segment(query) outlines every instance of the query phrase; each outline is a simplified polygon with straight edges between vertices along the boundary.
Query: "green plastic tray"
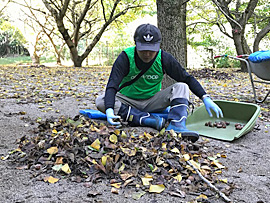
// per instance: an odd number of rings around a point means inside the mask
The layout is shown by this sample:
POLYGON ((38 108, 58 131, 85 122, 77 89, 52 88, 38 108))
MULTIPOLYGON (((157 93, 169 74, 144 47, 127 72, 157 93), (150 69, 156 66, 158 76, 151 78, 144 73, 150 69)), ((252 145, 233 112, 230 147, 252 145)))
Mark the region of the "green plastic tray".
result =
POLYGON ((215 113, 213 113, 213 117, 209 116, 203 104, 194 110, 193 114, 189 115, 187 119, 186 125, 189 130, 197 131, 200 135, 222 140, 228 141, 232 141, 246 134, 252 130, 255 124, 256 120, 260 113, 260 108, 258 105, 250 103, 216 100, 215 103, 222 109, 224 117, 218 119, 215 117, 215 113), (210 121, 213 123, 216 121, 226 121, 231 123, 225 128, 221 128, 205 126, 205 123, 210 121), (241 130, 235 130, 235 124, 238 123, 245 125, 241 130))

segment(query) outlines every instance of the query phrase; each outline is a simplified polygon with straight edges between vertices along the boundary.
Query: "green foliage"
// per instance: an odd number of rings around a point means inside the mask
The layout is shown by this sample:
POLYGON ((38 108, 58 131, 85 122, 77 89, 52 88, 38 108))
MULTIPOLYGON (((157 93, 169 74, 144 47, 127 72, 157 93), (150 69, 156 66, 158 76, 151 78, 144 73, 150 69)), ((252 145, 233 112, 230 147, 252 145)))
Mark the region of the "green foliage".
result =
POLYGON ((192 47, 196 49, 196 47, 200 46, 207 47, 211 47, 219 45, 220 41, 221 40, 216 39, 212 39, 212 36, 214 35, 208 34, 206 35, 202 35, 202 40, 198 41, 196 41, 194 37, 190 38, 188 38, 188 44, 192 47))
MULTIPOLYGON (((214 47, 216 49, 223 49, 224 53, 224 48, 229 46, 221 42, 216 43, 215 44, 216 40, 210 40, 204 36, 211 35, 211 39, 220 38, 220 34, 224 34, 226 37, 225 42, 233 42, 232 33, 232 26, 228 27, 229 23, 222 12, 219 10, 211 0, 200 1, 192 0, 187 2, 187 37, 189 37, 188 42, 193 48, 200 46, 208 47, 209 45, 214 47), (195 39, 194 34, 197 38, 198 34, 202 39, 195 39), (217 32, 213 32, 216 28, 217 32), (218 30, 218 25, 220 25, 218 30)), ((248 25, 244 35, 245 39, 249 42, 255 39, 256 35, 253 33, 258 33, 269 24, 270 11, 269 0, 259 0, 257 5, 253 14, 247 23, 248 25)), ((251 0, 240 1, 232 0, 233 1, 228 1, 231 17, 236 20, 239 19, 241 15, 244 15, 245 10, 248 9, 248 5, 251 0)), ((270 33, 266 34, 262 41, 267 44, 270 37, 270 33)), ((249 45, 252 50, 252 46, 251 42, 249 45)), ((230 48, 234 48, 236 52, 235 46, 230 48)))
MULTIPOLYGON (((215 61, 216 68, 240 68, 240 61, 228 58, 229 57, 220 57, 222 58, 217 58, 215 61)), ((231 55, 234 55, 234 53, 231 49, 227 48, 226 48, 225 52, 221 54, 231 55)))
POLYGON ((0 20, 0 31, 2 35, 4 34, 8 36, 9 37, 11 42, 16 41, 17 45, 18 44, 22 45, 27 42, 26 41, 23 35, 19 29, 9 23, 8 21, 0 20))
MULTIPOLYGON (((9 65, 26 64, 31 64, 32 62, 32 61, 30 56, 19 56, 15 57, 10 57, 0 58, 0 65, 9 65)), ((52 56, 51 58, 41 57, 40 61, 42 65, 42 63, 56 62, 55 61, 55 60, 52 56)))
POLYGON ((9 23, 9 22, 2 19, 0 19, 0 56, 2 56, 10 54, 27 54, 27 50, 25 49, 23 45, 27 42, 26 41, 20 30, 14 26, 9 23))
MULTIPOLYGON (((259 31, 268 25, 270 16, 269 14, 270 12, 270 7, 269 3, 266 2, 266 0, 262 0, 258 2, 258 6, 255 9, 254 14, 256 15, 252 15, 252 16, 249 21, 249 22, 252 26, 250 31, 249 32, 250 36, 253 36, 255 31, 257 34, 259 31)), ((270 34, 268 34, 265 36, 265 40, 269 40, 270 36, 270 34)))

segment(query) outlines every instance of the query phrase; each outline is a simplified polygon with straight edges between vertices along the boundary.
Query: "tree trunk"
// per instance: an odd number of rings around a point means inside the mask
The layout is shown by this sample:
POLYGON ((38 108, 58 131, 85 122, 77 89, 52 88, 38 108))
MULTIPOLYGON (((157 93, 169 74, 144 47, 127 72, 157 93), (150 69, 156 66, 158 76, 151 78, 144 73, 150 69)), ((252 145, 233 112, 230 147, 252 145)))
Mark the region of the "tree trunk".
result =
POLYGON ((32 64, 35 65, 39 65, 40 63, 40 56, 39 56, 35 53, 33 53, 32 57, 31 55, 32 64))
MULTIPOLYGON (((165 51, 171 53, 185 68, 187 63, 187 51, 186 28, 186 5, 184 0, 157 0, 157 12, 158 26, 161 31, 162 35, 162 41, 161 48, 165 51)), ((163 88, 167 87, 176 82, 166 75, 163 81, 163 88)))
MULTIPOLYGON (((232 1, 220 0, 212 0, 215 5, 217 5, 218 9, 224 14, 231 26, 232 30, 232 36, 235 46, 237 54, 238 55, 246 54, 250 54, 251 52, 250 48, 249 47, 245 38, 245 28, 247 24, 248 21, 254 13, 254 11, 258 3, 258 0, 249 0, 249 1, 244 11, 240 11, 241 2, 237 0, 237 4, 235 4, 236 8, 234 9, 233 10, 229 4, 233 2, 232 1)), ((246 72, 247 70, 246 64, 243 62, 241 62, 241 71, 246 72)))
POLYGON ((72 62, 73 60, 74 67, 81 67, 82 65, 83 59, 81 59, 81 58, 77 53, 79 52, 77 52, 74 54, 71 50, 70 54, 72 62))
MULTIPOLYGON (((244 45, 243 40, 242 34, 240 33, 233 33, 233 39, 237 54, 238 55, 247 54, 249 53, 245 53, 244 45)), ((240 61, 241 65, 241 71, 243 72, 247 72, 247 68, 245 62, 240 61)))
POLYGON ((259 51, 259 44, 263 37, 269 33, 270 31, 270 19, 269 22, 266 27, 264 27, 259 33, 258 32, 254 41, 253 48, 253 52, 259 51))

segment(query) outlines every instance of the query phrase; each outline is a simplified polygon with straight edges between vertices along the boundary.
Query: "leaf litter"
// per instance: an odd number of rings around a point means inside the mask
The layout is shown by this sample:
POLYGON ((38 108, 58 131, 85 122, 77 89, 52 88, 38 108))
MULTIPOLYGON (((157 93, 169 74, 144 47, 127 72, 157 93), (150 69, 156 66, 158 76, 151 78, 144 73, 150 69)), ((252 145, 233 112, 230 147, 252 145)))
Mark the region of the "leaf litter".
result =
MULTIPOLYGON (((20 169, 29 169, 32 174, 32 178, 36 180, 48 182, 53 184, 66 177, 71 181, 88 183, 88 186, 100 181, 106 181, 110 183, 112 193, 118 194, 127 188, 135 188, 136 192, 132 196, 135 200, 147 193, 164 193, 183 198, 188 194, 195 195, 204 195, 209 198, 215 196, 215 192, 211 190, 205 182, 203 182, 196 172, 186 161, 190 161, 195 168, 210 182, 217 185, 228 195, 232 192, 235 184, 218 177, 225 168, 220 160, 225 157, 213 153, 204 149, 205 141, 194 143, 182 139, 180 134, 173 132, 165 132, 164 129, 159 132, 137 132, 130 128, 129 130, 117 129, 113 127, 108 127, 103 123, 78 115, 72 119, 63 117, 38 120, 38 127, 33 129, 32 133, 17 140, 18 148, 10 153, 8 159, 20 169)), ((87 196, 93 196, 98 195, 98 193, 91 191, 87 196)))
MULTIPOLYGON (((126 131, 106 127, 104 124, 78 116, 72 119, 63 117, 48 119, 44 121, 38 118, 38 128, 29 135, 23 137, 18 141, 19 147, 0 159, 10 160, 20 169, 30 169, 34 179, 48 182, 53 184, 64 178, 79 182, 85 182, 85 187, 90 187, 95 182, 104 180, 117 185, 117 190, 111 189, 114 194, 128 187, 137 188, 132 198, 137 199, 149 191, 151 185, 164 185, 165 189, 161 192, 184 198, 186 194, 194 194, 200 197, 209 197, 214 195, 207 185, 198 178, 198 176, 186 162, 191 161, 207 179, 219 187, 224 193, 229 195, 234 185, 224 178, 217 178, 227 168, 219 161, 227 155, 218 156, 204 147, 207 139, 195 144, 173 137, 174 133, 148 133, 144 132, 136 133, 133 129, 126 131), (143 184, 142 178, 152 179, 147 186, 143 184), (47 150, 53 147, 58 151, 50 154, 47 150)), ((36 103, 40 106, 39 111, 46 112, 55 110, 55 114, 60 112, 53 108, 53 102, 59 99, 67 97, 73 97, 80 101, 85 98, 92 102, 97 93, 105 87, 109 72, 108 68, 67 68, 63 67, 51 68, 47 67, 37 68, 2 67, 0 71, 1 78, 0 99, 16 99, 17 104, 36 103)), ((200 69, 190 71, 202 84, 215 99, 224 99, 232 101, 240 101, 253 102, 253 95, 248 75, 231 69, 200 69)), ((258 118, 263 121, 270 121, 269 101, 260 104, 262 113, 258 118)), ((21 115, 21 119, 28 121, 27 112, 17 112, 3 113, 7 117, 21 115)), ((266 92, 269 87, 262 85, 255 90, 260 94, 266 92)), ((199 106, 202 102, 191 94, 194 105, 199 106)), ((88 195, 93 196, 101 194, 92 190, 88 195)), ((83 102, 81 108, 87 104, 83 102)), ((267 132, 269 126, 265 126, 267 132)))

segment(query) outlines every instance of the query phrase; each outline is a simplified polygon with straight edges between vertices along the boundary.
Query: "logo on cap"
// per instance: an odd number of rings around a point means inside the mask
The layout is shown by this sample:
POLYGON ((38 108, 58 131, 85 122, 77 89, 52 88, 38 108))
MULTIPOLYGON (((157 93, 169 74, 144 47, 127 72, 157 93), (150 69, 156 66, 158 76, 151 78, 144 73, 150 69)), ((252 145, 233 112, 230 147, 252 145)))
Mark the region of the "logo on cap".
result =
POLYGON ((149 36, 151 35, 149 33, 147 36, 143 36, 144 40, 147 42, 149 42, 153 40, 153 36, 149 36))

